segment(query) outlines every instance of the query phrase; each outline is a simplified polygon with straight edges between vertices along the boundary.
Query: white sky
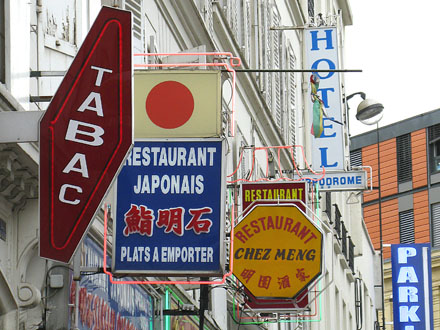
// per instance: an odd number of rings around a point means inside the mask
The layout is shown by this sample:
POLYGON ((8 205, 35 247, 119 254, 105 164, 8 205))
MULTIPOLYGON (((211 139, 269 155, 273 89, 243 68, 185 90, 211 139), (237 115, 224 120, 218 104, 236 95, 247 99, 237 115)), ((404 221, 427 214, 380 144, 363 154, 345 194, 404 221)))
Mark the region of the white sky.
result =
MULTIPOLYGON (((345 69, 362 69, 363 73, 345 73, 346 91, 347 95, 360 91, 365 92, 367 97, 378 101, 384 105, 384 116, 379 123, 380 127, 426 112, 440 108, 440 25, 438 19, 440 11, 440 0, 420 0, 416 1, 402 0, 350 0, 353 16, 353 25, 346 27, 345 54, 345 69)), ((361 96, 355 96, 349 101, 350 111, 350 132, 352 136, 374 129, 376 125, 372 126, 364 125, 357 121, 355 115, 358 104, 362 101, 361 96)))

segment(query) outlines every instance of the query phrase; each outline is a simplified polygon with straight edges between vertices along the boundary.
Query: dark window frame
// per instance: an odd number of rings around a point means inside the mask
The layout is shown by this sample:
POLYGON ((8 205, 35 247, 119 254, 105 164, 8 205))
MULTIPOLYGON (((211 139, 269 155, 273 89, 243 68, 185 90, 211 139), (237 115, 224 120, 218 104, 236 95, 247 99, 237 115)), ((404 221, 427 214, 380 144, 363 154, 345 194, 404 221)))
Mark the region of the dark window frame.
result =
POLYGON ((326 213, 329 220, 329 223, 332 224, 333 222, 332 223, 331 204, 331 193, 332 192, 328 191, 326 192, 325 193, 325 204, 326 210, 325 208, 324 213, 326 213))
POLYGON ((440 173, 440 124, 428 127, 428 162, 430 170, 429 169, 430 173, 440 173))
POLYGON ((1 83, 5 84, 6 78, 6 32, 5 11, 5 2, 4 0, 0 0, 0 83, 1 83))

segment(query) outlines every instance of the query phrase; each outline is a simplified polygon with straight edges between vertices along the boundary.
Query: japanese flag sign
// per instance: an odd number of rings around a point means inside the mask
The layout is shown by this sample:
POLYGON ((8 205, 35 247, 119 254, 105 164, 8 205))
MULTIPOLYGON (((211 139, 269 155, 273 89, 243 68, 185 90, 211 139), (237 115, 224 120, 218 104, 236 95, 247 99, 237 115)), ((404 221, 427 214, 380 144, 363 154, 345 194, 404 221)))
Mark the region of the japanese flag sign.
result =
POLYGON ((220 71, 202 71, 150 70, 148 71, 136 71, 134 80, 135 138, 160 138, 211 137, 221 137, 221 100, 220 71))

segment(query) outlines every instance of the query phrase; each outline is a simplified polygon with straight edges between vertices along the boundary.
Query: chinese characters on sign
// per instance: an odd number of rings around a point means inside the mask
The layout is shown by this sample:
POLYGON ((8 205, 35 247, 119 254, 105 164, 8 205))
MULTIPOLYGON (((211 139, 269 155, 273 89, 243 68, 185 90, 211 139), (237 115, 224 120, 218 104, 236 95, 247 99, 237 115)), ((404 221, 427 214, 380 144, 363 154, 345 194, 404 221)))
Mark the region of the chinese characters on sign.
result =
MULTIPOLYGON (((127 238, 130 234, 137 233, 151 237, 153 234, 153 224, 158 228, 165 227, 164 232, 168 234, 168 233, 172 232, 176 235, 181 236, 183 235, 184 219, 184 209, 181 207, 172 208, 163 210, 162 209, 158 210, 158 215, 156 223, 155 218, 153 214, 153 210, 149 209, 144 205, 137 206, 139 205, 132 204, 130 209, 124 216, 124 220, 126 224, 123 233, 127 238)), ((213 221, 209 219, 201 219, 202 214, 212 214, 212 209, 208 207, 199 209, 189 209, 189 213, 192 217, 188 224, 184 228, 186 230, 193 230, 195 234, 205 233, 209 233, 213 221)))
POLYGON ((224 204, 222 200, 224 196, 223 143, 219 138, 194 141, 174 141, 136 142, 118 178, 117 189, 117 204, 116 239, 113 265, 116 272, 167 274, 221 274, 224 256, 223 245, 223 220, 224 204))

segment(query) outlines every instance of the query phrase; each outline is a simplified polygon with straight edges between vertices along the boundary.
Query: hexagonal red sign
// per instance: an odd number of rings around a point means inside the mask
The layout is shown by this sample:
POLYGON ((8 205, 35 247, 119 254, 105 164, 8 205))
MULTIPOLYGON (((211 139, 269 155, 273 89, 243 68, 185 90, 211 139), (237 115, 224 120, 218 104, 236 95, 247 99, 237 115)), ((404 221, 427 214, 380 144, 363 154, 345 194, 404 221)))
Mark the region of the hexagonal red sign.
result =
POLYGON ((108 188, 131 147, 133 139, 132 122, 132 75, 131 16, 130 12, 103 6, 100 12, 59 87, 40 123, 40 256, 64 262, 69 261, 96 212, 108 188))
POLYGON ((233 266, 233 273, 255 297, 264 298, 294 298, 300 293, 321 274, 323 239, 323 234, 308 217, 308 216, 295 205, 291 204, 282 204, 278 205, 256 205, 234 229, 233 266))

